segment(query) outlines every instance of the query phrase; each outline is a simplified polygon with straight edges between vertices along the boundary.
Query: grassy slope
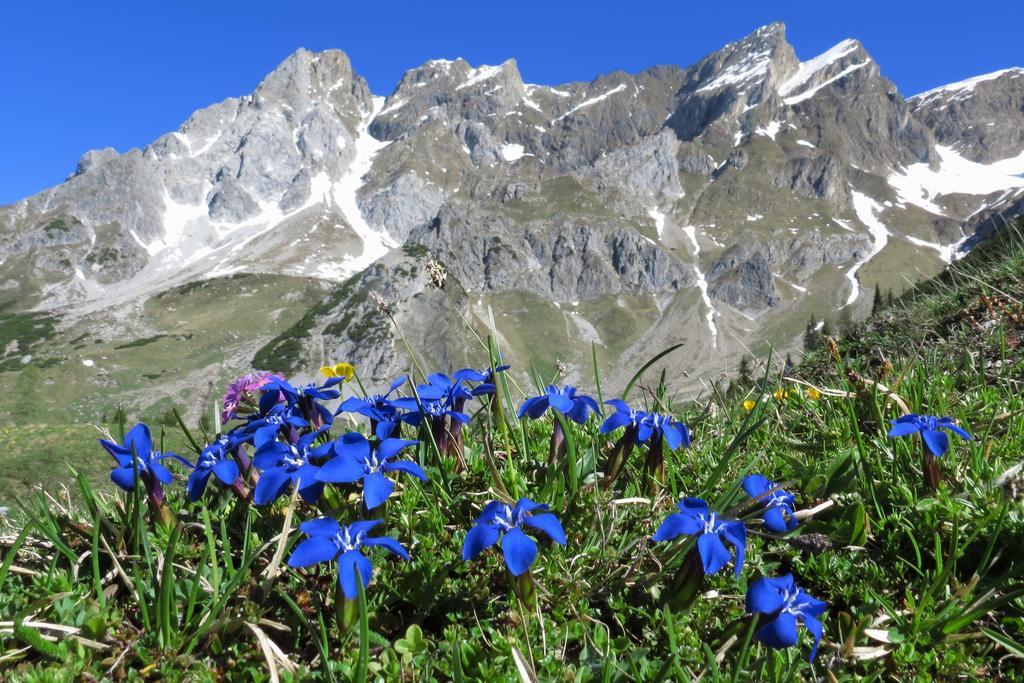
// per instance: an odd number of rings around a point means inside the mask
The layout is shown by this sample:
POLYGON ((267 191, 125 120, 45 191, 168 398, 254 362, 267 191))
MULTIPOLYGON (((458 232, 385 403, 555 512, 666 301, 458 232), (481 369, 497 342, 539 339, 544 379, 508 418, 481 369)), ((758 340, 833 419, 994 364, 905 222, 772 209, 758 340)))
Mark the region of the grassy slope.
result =
MULTIPOLYGON (((1024 518, 1018 501, 1008 501, 995 479, 1020 460, 1024 438, 1024 405, 1020 383, 1024 368, 1024 246, 1019 235, 1007 233, 944 275, 918 288, 840 342, 838 359, 826 351, 811 354, 796 374, 822 389, 855 394, 810 400, 789 383, 789 399, 771 398, 776 381, 747 393, 763 401, 749 414, 741 405, 742 395, 729 395, 708 412, 705 406, 677 406, 676 413, 694 429, 693 449, 670 455, 666 494, 646 503, 635 462, 614 492, 579 489, 542 473, 550 422, 542 419, 510 439, 497 435, 499 481, 487 468, 476 429, 468 439, 470 472, 457 477, 424 446, 417 454, 432 480, 423 486, 407 481, 384 512, 386 532, 407 544, 413 560, 399 564, 372 553, 378 571, 369 591, 370 674, 381 680, 446 680, 460 672, 469 680, 517 680, 515 658, 521 655, 543 680, 651 680, 663 671, 669 680, 715 679, 714 653, 722 652, 721 671, 742 680, 808 679, 827 668, 838 679, 1021 679, 1010 653, 1024 651, 1021 588, 1024 518), (741 579, 726 571, 707 578, 702 596, 672 619, 658 605, 679 565, 679 544, 649 544, 648 538, 680 495, 700 495, 723 507, 739 501, 734 482, 751 470, 788 483, 801 509, 832 501, 790 540, 762 535, 754 526, 741 579), (464 529, 497 487, 552 504, 567 530, 567 548, 542 543, 536 567, 540 607, 535 615, 518 609, 495 551, 467 566, 458 557, 464 529), (808 592, 829 602, 824 641, 813 671, 805 661, 808 645, 779 653, 754 646, 746 663, 740 663, 744 625, 742 594, 754 576, 791 571, 808 592), (956 444, 943 463, 948 483, 934 496, 921 486, 917 441, 886 439, 887 420, 900 414, 874 387, 874 380, 893 388, 916 412, 955 416, 977 439, 956 444)), ((299 668, 297 676, 348 678, 356 667, 360 638, 334 630, 331 609, 316 607, 331 594, 332 570, 286 573, 276 584, 295 604, 257 589, 274 548, 254 550, 280 530, 282 506, 260 513, 227 507, 211 496, 212 537, 191 526, 178 552, 177 592, 170 631, 146 630, 135 597, 124 590, 100 607, 88 578, 72 582, 69 560, 50 562, 20 555, 17 565, 40 575, 8 575, 3 586, 0 613, 12 613, 58 591, 72 594, 39 610, 37 618, 68 624, 95 620, 89 636, 115 645, 99 655, 82 648, 45 655, 43 645, 27 651, 21 664, 3 663, 14 680, 48 680, 83 670, 104 673, 128 644, 114 671, 156 666, 170 679, 262 676, 266 666, 250 625, 264 618, 291 630, 262 627, 299 668), (188 603, 193 570, 209 585, 236 577, 223 602, 201 589, 194 613, 232 616, 211 630, 179 616, 188 603), (239 555, 253 556, 253 577, 237 570, 239 555), (318 662, 320 641, 332 664, 318 662), (213 563, 205 552, 208 542, 218 548, 213 563)), ((581 476, 593 469, 607 443, 593 425, 574 432, 581 476)), ((89 533, 61 532, 76 554, 89 548, 89 533)), ((146 563, 137 558, 145 600, 156 600, 146 563)), ((201 511, 172 498, 184 518, 202 522, 201 511)), ((360 514, 350 501, 339 505, 343 521, 360 514)), ((295 512, 300 521, 318 513, 302 505, 295 512)), ((164 532, 149 535, 155 547, 167 545, 164 532)), ((27 643, 8 639, 2 645, 8 652, 27 643)), ((97 573, 106 574, 106 554, 97 573)))

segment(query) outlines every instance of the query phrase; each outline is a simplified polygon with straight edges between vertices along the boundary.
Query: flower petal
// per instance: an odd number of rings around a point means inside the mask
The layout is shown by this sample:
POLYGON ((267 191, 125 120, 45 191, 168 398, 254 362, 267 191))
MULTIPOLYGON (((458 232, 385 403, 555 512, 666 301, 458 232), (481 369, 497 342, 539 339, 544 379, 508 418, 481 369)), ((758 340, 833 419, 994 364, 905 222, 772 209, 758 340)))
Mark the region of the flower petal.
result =
POLYGON ((619 412, 614 412, 607 418, 603 422, 599 430, 600 433, 605 434, 616 430, 629 424, 630 424, 631 420, 629 413, 619 412))
POLYGON ((757 498, 775 487, 774 483, 764 476, 759 474, 752 474, 745 477, 742 481, 742 487, 747 494, 752 498, 757 498))
POLYGON ((697 540, 697 546, 705 574, 710 575, 715 573, 722 569, 731 559, 731 555, 725 547, 718 535, 713 533, 704 533, 699 536, 697 540))
POLYGON ((313 536, 331 537, 340 532, 340 526, 338 522, 332 518, 328 517, 319 517, 300 524, 299 529, 308 535, 313 536))
POLYGON ((366 467, 362 461, 358 461, 350 455, 339 455, 321 466, 316 478, 323 482, 348 483, 356 481, 364 477, 366 473, 366 467))
POLYGON ((476 525, 469 530, 463 543, 462 556, 463 562, 474 559, 484 550, 498 542, 499 536, 499 531, 496 525, 486 523, 476 525))
POLYGON ((520 420, 525 415, 532 419, 537 419, 546 411, 549 406, 549 401, 547 395, 529 398, 522 404, 518 411, 517 416, 520 420))
POLYGON ((901 437, 911 435, 920 431, 920 425, 915 421, 904 421, 896 420, 888 434, 889 437, 901 437))
POLYGON ((334 446, 335 452, 340 456, 347 456, 359 461, 364 461, 369 457, 371 448, 369 443, 365 436, 357 432, 348 432, 335 441, 334 446))
POLYGON ((417 440, 408 440, 393 438, 384 439, 377 447, 377 452, 378 458, 392 458, 404 449, 418 444, 417 440))
POLYGON ((295 567, 307 567, 317 563, 331 561, 341 550, 328 538, 321 536, 312 536, 304 540, 295 547, 287 562, 288 566, 295 567))
POLYGON ((703 526, 695 517, 689 515, 678 513, 674 513, 667 516, 658 528, 652 538, 653 542, 661 542, 671 540, 682 535, 692 535, 700 532, 703 526))
POLYGON ((949 449, 949 439, 945 432, 936 430, 926 429, 922 431, 922 437, 927 447, 932 454, 938 457, 942 457, 949 449))
POLYGON ((513 528, 505 533, 501 541, 505 562, 511 573, 515 576, 520 576, 528 570, 536 558, 537 552, 536 542, 530 538, 519 528, 513 528))
POLYGON ((952 431, 961 438, 968 441, 972 441, 973 437, 968 432, 957 425, 951 417, 943 417, 938 422, 939 426, 943 427, 952 431))
POLYGON ((736 554, 735 569, 735 576, 738 578, 741 572, 745 557, 746 537, 746 528, 742 521, 729 521, 724 524, 720 535, 734 545, 736 554))
POLYGON ((697 515, 706 519, 710 513, 708 505, 703 499, 694 497, 687 497, 680 501, 677 506, 681 513, 692 515, 697 515))
POLYGON ((563 528, 556 516, 551 513, 544 513, 526 517, 524 523, 528 526, 539 530, 546 534, 551 540, 560 545, 566 545, 566 537, 563 528))
POLYGON ((822 637, 823 627, 822 623, 814 617, 804 614, 803 619, 804 625, 814 638, 814 642, 809 657, 809 662, 815 659, 818 646, 822 637))
POLYGON ((745 603, 747 612, 752 613, 757 612, 767 614, 773 613, 781 609, 784 603, 783 596, 787 588, 786 582, 788 579, 788 586, 792 586, 792 576, 788 574, 780 577, 763 577, 751 583, 746 594, 745 603))
POLYGON ((289 473, 282 468, 276 467, 264 469, 255 487, 253 497, 253 502, 257 505, 265 505, 274 501, 282 494, 291 481, 291 477, 289 473))
POLYGON ((762 518, 765 528, 774 533, 784 533, 790 530, 791 522, 795 528, 795 519, 790 516, 788 520, 783 511, 783 508, 778 506, 769 508, 762 513, 762 518))
POLYGON ((416 477, 422 481, 426 481, 427 477, 425 473, 417 463, 406 460, 399 460, 386 463, 382 466, 382 470, 386 472, 397 471, 401 471, 416 477))
POLYGON ((378 546, 383 547, 391 552, 405 560, 409 560, 410 556, 406 550, 396 539, 384 536, 378 537, 366 538, 362 541, 364 546, 378 546))
POLYGON ((124 441, 125 447, 130 451, 134 448, 136 455, 140 458, 145 458, 152 450, 152 439, 148 426, 142 423, 138 423, 125 436, 124 441))
POLYGON ((794 645, 798 642, 797 621, 793 614, 781 613, 777 617, 761 625, 755 633, 756 639, 768 646, 774 648, 786 648, 794 645))
POLYGON ((149 463, 149 468, 156 480, 164 484, 170 484, 173 480, 173 476, 171 472, 161 464, 154 460, 149 463))
POLYGON ((338 559, 339 583, 346 598, 350 600, 358 599, 357 571, 365 590, 372 579, 373 567, 370 560, 357 550, 351 550, 342 554, 338 559))
POLYGON ((229 459, 224 459, 217 463, 213 468, 214 473, 220 481, 226 485, 232 485, 239 476, 239 469, 237 463, 229 459))
POLYGON ((380 472, 376 472, 365 476, 363 480, 364 490, 364 500, 368 510, 378 507, 385 502, 394 490, 394 483, 380 472))
POLYGON ((111 470, 110 479, 118 486, 127 491, 132 491, 134 488, 134 467, 122 467, 111 470))
POLYGON ((187 495, 190 501, 195 502, 199 500, 205 490, 209 478, 212 471, 206 468, 194 470, 191 474, 188 479, 186 486, 187 495))

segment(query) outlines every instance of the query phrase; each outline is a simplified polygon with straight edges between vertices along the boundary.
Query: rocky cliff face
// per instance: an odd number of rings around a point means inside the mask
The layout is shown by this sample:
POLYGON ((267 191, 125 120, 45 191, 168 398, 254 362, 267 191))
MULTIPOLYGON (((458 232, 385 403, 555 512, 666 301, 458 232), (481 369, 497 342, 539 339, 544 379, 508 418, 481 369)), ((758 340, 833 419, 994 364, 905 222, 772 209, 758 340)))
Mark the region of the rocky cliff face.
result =
POLYGON ((915 117, 931 130, 939 144, 955 148, 962 156, 972 161, 987 164, 1018 155, 1024 151, 1024 69, 1013 68, 940 87, 915 96, 908 101, 915 117))
POLYGON ((172 286, 242 272, 294 275, 335 282, 336 288, 292 329, 256 357, 295 371, 327 358, 345 358, 367 368, 362 379, 375 384, 411 361, 369 302, 370 290, 393 302, 395 319, 438 367, 474 360, 473 331, 495 334, 528 360, 559 356, 582 376, 592 342, 612 365, 633 362, 680 338, 691 346, 688 371, 730 369, 744 347, 767 340, 780 349, 792 346, 808 316, 831 316, 844 306, 862 312, 875 285, 892 289, 942 268, 982 225, 988 231, 1002 212, 1018 210, 1024 182, 1024 70, 1012 69, 904 99, 860 43, 850 39, 807 61, 799 60, 781 25, 773 23, 687 67, 664 66, 557 86, 524 84, 514 59, 493 67, 435 59, 407 72, 390 96, 376 99, 341 51, 294 53, 252 93, 210 106, 143 150, 87 152, 65 183, 0 210, 0 300, 81 317, 139 301, 172 286), (444 262, 452 282, 446 296, 425 286, 426 254, 444 262), (428 334, 442 322, 450 327, 444 335, 428 334), (533 342, 521 332, 544 327, 533 342))

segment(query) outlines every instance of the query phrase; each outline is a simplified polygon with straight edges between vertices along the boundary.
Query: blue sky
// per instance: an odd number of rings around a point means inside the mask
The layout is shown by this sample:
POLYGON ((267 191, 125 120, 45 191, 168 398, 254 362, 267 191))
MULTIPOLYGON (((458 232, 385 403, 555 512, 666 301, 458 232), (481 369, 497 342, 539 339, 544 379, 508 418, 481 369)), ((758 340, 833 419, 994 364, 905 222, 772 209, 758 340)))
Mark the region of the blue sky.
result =
POLYGON ((295 49, 343 48, 376 94, 388 95, 405 70, 432 58, 464 58, 476 65, 515 57, 526 82, 553 84, 586 79, 617 69, 634 72, 656 64, 687 64, 770 21, 783 21, 799 57, 806 60, 846 37, 859 38, 904 95, 1009 66, 1024 66, 1020 37, 1024 9, 1021 0, 925 3, 864 0, 855 3, 715 1, 631 2, 430 2, 350 3, 345 0, 177 2, 57 2, 10 0, 0 13, 0 204, 11 202, 62 181, 87 149, 110 146, 122 151, 145 144, 180 125, 194 109, 253 91, 260 79, 295 49))

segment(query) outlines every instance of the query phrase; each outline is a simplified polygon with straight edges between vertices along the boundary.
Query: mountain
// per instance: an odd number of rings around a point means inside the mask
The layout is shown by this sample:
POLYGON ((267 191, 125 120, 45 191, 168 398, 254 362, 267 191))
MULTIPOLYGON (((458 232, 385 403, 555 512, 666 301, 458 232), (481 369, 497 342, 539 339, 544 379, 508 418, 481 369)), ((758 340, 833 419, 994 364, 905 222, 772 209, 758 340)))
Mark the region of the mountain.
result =
POLYGON ((0 210, 0 311, 8 325, 0 370, 38 366, 47 380, 69 385, 68 396, 102 387, 107 395, 146 408, 187 396, 196 407, 209 399, 217 379, 255 365, 302 375, 326 360, 351 360, 367 384, 379 384, 411 363, 395 326, 431 367, 445 370, 481 361, 478 336, 492 330, 520 369, 564 361, 570 382, 588 380, 593 343, 611 386, 624 380, 641 362, 671 343, 685 342, 683 391, 696 394, 750 350, 795 348, 808 319, 865 314, 875 286, 896 292, 936 272, 1022 207, 1024 180, 1024 70, 1009 69, 904 99, 859 42, 847 39, 815 58, 799 61, 780 24, 771 24, 685 68, 664 66, 556 86, 525 84, 513 59, 492 67, 436 59, 408 71, 388 98, 374 97, 342 51, 295 52, 249 94, 205 108, 143 150, 87 152, 66 182, 0 210), (427 256, 441 262, 449 273, 445 292, 429 286, 427 256), (136 380, 143 370, 162 381, 146 390, 136 380), (372 292, 388 302, 391 318, 380 313, 372 292))

